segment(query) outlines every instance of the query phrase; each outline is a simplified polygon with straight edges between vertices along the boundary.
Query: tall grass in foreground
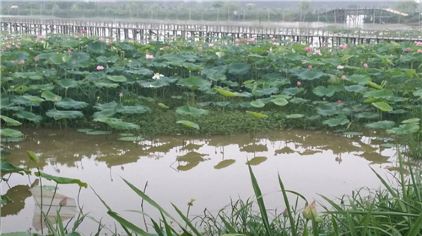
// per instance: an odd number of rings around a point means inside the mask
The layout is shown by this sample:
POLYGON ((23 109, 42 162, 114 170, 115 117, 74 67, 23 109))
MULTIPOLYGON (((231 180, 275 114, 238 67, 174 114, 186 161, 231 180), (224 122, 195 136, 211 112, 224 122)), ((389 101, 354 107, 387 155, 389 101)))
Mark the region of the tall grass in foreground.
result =
MULTIPOLYGON (((353 192, 351 196, 346 199, 333 200, 323 196, 322 197, 328 204, 323 206, 324 212, 317 212, 316 202, 309 202, 299 193, 286 189, 279 175, 278 178, 281 192, 280 199, 285 207, 281 212, 274 212, 267 209, 257 180, 250 165, 249 168, 251 181, 255 196, 254 200, 239 201, 231 202, 230 207, 222 210, 215 215, 205 210, 203 215, 190 218, 177 207, 172 205, 178 216, 173 216, 142 191, 126 180, 123 181, 143 200, 158 210, 161 215, 161 219, 151 219, 154 233, 145 231, 142 227, 134 224, 123 218, 115 212, 102 200, 103 204, 108 208, 108 214, 118 222, 129 235, 251 235, 290 235, 294 236, 303 235, 398 235, 416 236, 422 235, 422 183, 421 170, 414 171, 411 166, 407 167, 409 173, 405 175, 402 170, 396 179, 397 183, 391 183, 372 169, 384 187, 384 190, 377 190, 369 193, 353 192), (255 211, 254 202, 258 205, 259 212, 255 211), (295 201, 290 203, 291 195, 295 201)), ((404 169, 403 165, 400 160, 400 168, 404 169)))

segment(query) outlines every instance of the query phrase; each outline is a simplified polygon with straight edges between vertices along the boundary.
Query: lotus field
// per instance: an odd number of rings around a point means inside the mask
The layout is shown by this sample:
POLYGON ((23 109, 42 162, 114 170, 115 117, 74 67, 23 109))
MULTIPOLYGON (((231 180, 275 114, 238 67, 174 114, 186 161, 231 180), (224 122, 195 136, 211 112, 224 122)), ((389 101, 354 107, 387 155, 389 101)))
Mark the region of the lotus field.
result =
POLYGON ((223 42, 217 43, 183 42, 140 44, 132 42, 108 43, 95 39, 75 37, 3 37, 1 48, 2 57, 1 68, 1 117, 2 121, 1 136, 5 141, 19 141, 26 135, 18 129, 22 126, 73 127, 87 134, 97 134, 120 133, 120 140, 133 141, 154 133, 153 129, 162 133, 191 133, 195 134, 218 133, 223 130, 231 132, 269 128, 298 127, 308 129, 329 129, 340 132, 359 132, 365 129, 379 130, 393 136, 407 146, 409 155, 422 158, 420 119, 422 115, 422 43, 385 43, 370 45, 342 45, 337 48, 313 48, 298 44, 277 45, 270 42, 233 44, 223 42))

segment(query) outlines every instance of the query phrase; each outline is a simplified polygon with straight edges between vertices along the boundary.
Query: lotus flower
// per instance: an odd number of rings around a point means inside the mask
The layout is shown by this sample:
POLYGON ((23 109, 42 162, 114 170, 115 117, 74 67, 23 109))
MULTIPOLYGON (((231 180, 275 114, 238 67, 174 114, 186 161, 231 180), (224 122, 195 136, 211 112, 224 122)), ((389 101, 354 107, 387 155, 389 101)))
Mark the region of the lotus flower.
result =
POLYGON ((422 41, 419 41, 415 42, 415 45, 418 46, 422 46, 422 41))
POLYGON ((313 49, 310 47, 306 47, 304 50, 308 53, 312 53, 313 49))
POLYGON ((307 68, 309 69, 307 70, 311 70, 313 68, 312 64, 308 64, 307 68))
POLYGON ((100 65, 97 65, 96 70, 99 71, 103 71, 105 69, 104 66, 100 65))
POLYGON ((343 44, 339 45, 339 48, 342 49, 347 49, 348 47, 348 45, 346 44, 343 44))
POLYGON ((161 79, 161 78, 165 76, 159 73, 154 73, 154 77, 153 75, 152 79, 157 80, 161 79))
POLYGON ((296 84, 297 87, 301 87, 302 85, 301 81, 297 81, 296 84))
POLYGON ((364 63, 363 66, 366 70, 368 68, 368 64, 366 63, 364 63))
POLYGON ((337 69, 340 70, 344 69, 344 66, 343 65, 339 65, 338 64, 337 69))
POLYGON ((418 53, 422 53, 422 49, 418 49, 417 52, 418 53))
POLYGON ((154 55, 149 53, 147 53, 146 52, 145 57, 147 60, 151 60, 154 59, 154 55))
POLYGON ((218 58, 221 58, 225 55, 224 52, 218 52, 214 53, 216 54, 218 58))

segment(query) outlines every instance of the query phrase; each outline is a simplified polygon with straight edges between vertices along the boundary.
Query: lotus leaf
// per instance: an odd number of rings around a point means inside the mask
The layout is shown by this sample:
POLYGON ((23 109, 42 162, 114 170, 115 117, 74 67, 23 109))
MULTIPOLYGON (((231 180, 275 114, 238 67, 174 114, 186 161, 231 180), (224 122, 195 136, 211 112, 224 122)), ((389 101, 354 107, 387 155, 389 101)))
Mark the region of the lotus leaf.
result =
POLYGON ((45 99, 47 101, 57 102, 61 101, 62 97, 58 95, 57 95, 52 92, 48 90, 47 91, 43 91, 41 94, 41 97, 45 99))
POLYGON ((107 79, 113 82, 122 83, 122 82, 126 82, 127 80, 128 79, 124 76, 120 75, 110 75, 106 77, 108 78, 107 79))
POLYGON ((280 106, 284 106, 288 104, 289 102, 288 103, 287 99, 280 97, 276 98, 275 98, 270 101, 273 102, 275 105, 280 106))
POLYGON ((54 176, 47 174, 43 172, 39 171, 40 172, 35 172, 35 175, 54 182, 58 184, 76 184, 80 186, 80 187, 87 188, 87 183, 83 182, 82 181, 78 179, 62 177, 54 176))
POLYGON ((286 114, 286 119, 299 119, 304 117, 304 114, 288 114, 287 116, 286 114))
POLYGON ((177 84, 177 85, 189 88, 193 90, 199 90, 203 91, 208 90, 210 89, 211 83, 208 81, 207 80, 196 77, 188 77, 190 78, 180 79, 177 84))
POLYGON ((227 67, 228 71, 229 74, 237 76, 244 76, 248 74, 251 69, 251 67, 249 64, 243 63, 232 63, 227 67))
POLYGON ((84 117, 83 113, 80 111, 65 111, 53 109, 50 110, 46 112, 46 114, 49 117, 55 119, 53 120, 71 119, 81 118, 84 117))
POLYGON ((12 118, 2 115, 0 115, 0 119, 4 121, 5 123, 6 121, 6 125, 11 126, 20 126, 22 123, 12 118))
POLYGON ((60 87, 67 89, 72 88, 74 88, 78 86, 78 82, 74 80, 68 79, 60 79, 62 80, 58 80, 57 83, 60 87))
POLYGON ((41 122, 42 118, 42 116, 35 114, 31 112, 25 111, 17 111, 14 115, 18 118, 30 121, 38 124, 39 123, 41 122))
POLYGON ((230 91, 230 90, 225 88, 219 87, 215 87, 214 90, 221 95, 225 97, 234 97, 238 96, 238 93, 230 91))
POLYGON ((62 108, 65 109, 82 109, 88 106, 88 103, 81 101, 77 101, 70 98, 65 98, 55 103, 56 107, 62 108))
POLYGON ((251 101, 250 104, 251 106, 257 108, 261 108, 265 106, 265 104, 262 100, 258 99, 258 100, 251 101))
POLYGON ((139 125, 128 122, 126 122, 122 120, 117 118, 105 117, 98 117, 100 118, 95 118, 94 121, 101 122, 106 124, 112 128, 119 130, 139 130, 140 128, 140 126, 139 125))
POLYGON ((0 136, 4 138, 20 138, 24 136, 23 133, 17 130, 8 128, 1 128, 0 131, 0 136))
POLYGON ((329 85, 331 86, 326 87, 322 86, 318 86, 313 89, 313 93, 318 96, 320 97, 324 97, 324 96, 328 97, 332 97, 337 91, 339 91, 338 87, 329 85))
POLYGON ((381 101, 377 102, 371 103, 373 106, 382 111, 387 112, 391 112, 393 109, 389 104, 383 101, 381 101))
POLYGON ((265 119, 268 118, 268 115, 267 115, 263 113, 250 111, 247 111, 245 112, 255 118, 261 119, 265 119))
POLYGON ((337 116, 323 121, 323 124, 328 125, 330 127, 334 127, 348 124, 350 122, 348 118, 344 115, 339 115, 337 116))
POLYGON ((372 129, 389 129, 393 127, 394 127, 395 123, 394 121, 384 120, 382 121, 380 121, 367 124, 365 126, 372 129))
POLYGON ((191 121, 185 120, 179 120, 175 123, 180 124, 181 124, 189 128, 191 128, 199 130, 200 128, 198 124, 191 121))

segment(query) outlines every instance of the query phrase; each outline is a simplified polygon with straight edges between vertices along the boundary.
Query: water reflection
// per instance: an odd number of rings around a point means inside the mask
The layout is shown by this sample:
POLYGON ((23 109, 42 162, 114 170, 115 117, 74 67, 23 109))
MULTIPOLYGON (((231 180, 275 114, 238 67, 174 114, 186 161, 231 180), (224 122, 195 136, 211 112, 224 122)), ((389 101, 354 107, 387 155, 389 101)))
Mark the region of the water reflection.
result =
MULTIPOLYGON (((139 205, 139 198, 131 193, 120 177, 125 178, 139 187, 149 181, 147 192, 156 200, 165 205, 170 202, 183 207, 190 198, 198 199, 192 213, 197 210, 198 214, 205 208, 218 210, 228 202, 230 198, 246 198, 252 195, 246 163, 252 165, 264 193, 275 192, 280 189, 276 180, 278 173, 289 188, 311 197, 319 193, 326 195, 337 196, 363 186, 378 187, 378 180, 373 174, 368 165, 379 171, 397 170, 394 159, 394 149, 384 147, 385 142, 384 138, 375 138, 370 135, 345 137, 338 134, 295 130, 279 132, 270 132, 260 135, 252 136, 248 134, 199 138, 179 136, 173 137, 161 137, 132 143, 117 141, 118 135, 90 136, 71 130, 24 130, 29 137, 21 143, 6 144, 11 152, 6 158, 13 164, 35 166, 26 159, 26 150, 32 150, 40 155, 40 168, 46 173, 82 179, 90 184, 117 211, 123 212, 139 205)), ((38 228, 32 217, 36 211, 37 193, 31 193, 31 187, 26 178, 16 175, 9 181, 10 187, 2 182, 2 188, 10 198, 15 199, 15 204, 2 209, 2 223, 5 227, 6 232, 20 230, 23 224, 28 228, 38 228), (15 222, 29 220, 25 223, 19 224, 15 222)), ((105 209, 90 190, 81 193, 81 202, 94 218, 98 219, 107 215, 105 209)), ((76 207, 74 199, 77 195, 77 188, 70 186, 62 186, 58 196, 69 204, 69 210, 64 217, 71 217, 76 207)), ((272 195, 266 198, 269 208, 280 206, 280 196, 272 195)), ((86 224, 83 232, 91 232, 96 230, 97 224, 86 224)), ((105 220, 112 229, 115 222, 105 220)), ((59 205, 61 200, 50 199, 59 205)), ((138 216, 128 217, 137 220, 138 216)))

